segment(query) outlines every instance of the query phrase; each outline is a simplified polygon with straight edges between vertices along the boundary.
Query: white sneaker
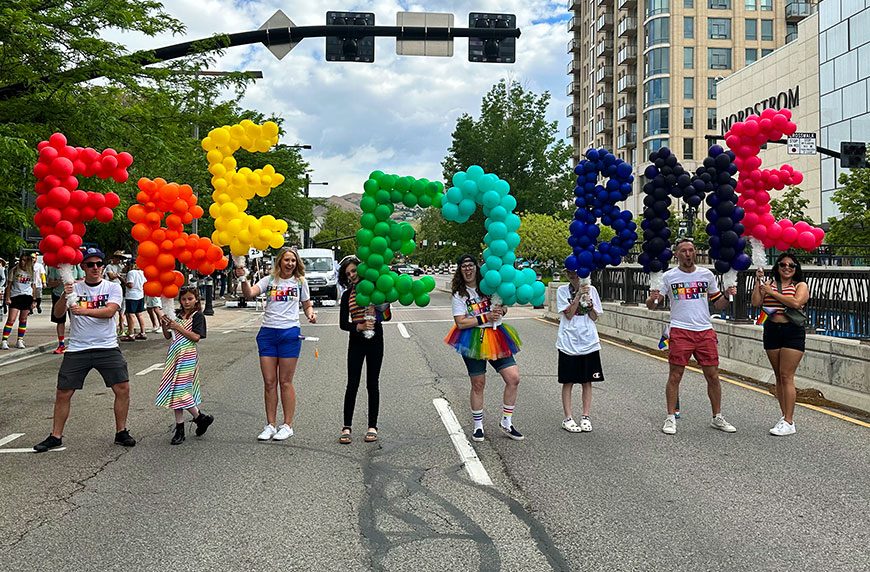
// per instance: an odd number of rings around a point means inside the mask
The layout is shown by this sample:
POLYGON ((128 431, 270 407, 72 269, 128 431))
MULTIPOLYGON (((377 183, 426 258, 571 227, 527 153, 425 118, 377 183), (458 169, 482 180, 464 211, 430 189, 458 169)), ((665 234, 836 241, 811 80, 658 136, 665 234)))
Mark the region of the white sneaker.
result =
POLYGON ((20 337, 17 341, 16 348, 21 349, 25 349, 26 346, 25 345, 23 339, 20 339, 20 337))
POLYGON ((287 424, 283 424, 278 430, 276 434, 272 438, 277 441, 282 441, 287 439, 293 435, 293 429, 289 426, 287 424))
POLYGON ((662 428, 662 432, 669 435, 672 435, 676 433, 676 422, 674 418, 668 416, 666 419, 662 428))
POLYGON ((592 427, 591 420, 587 417, 583 417, 581 420, 580 424, 580 428, 582 432, 590 432, 592 431, 592 427))
POLYGON ((711 427, 722 431, 728 433, 734 433, 737 431, 735 427, 726 421, 721 413, 712 418, 711 427))
POLYGON ((772 428, 769 431, 770 434, 776 436, 782 436, 794 434, 796 433, 796 429, 794 423, 788 424, 784 419, 779 422, 772 428))
POLYGON ((277 430, 272 424, 267 424, 264 428, 263 432, 258 435, 257 439, 261 441, 267 441, 273 438, 277 434, 277 430))
POLYGON ((8 350, 9 348, 8 342, 4 340, 3 342, 2 340, 2 345, 0 345, 0 349, 4 350, 8 350))

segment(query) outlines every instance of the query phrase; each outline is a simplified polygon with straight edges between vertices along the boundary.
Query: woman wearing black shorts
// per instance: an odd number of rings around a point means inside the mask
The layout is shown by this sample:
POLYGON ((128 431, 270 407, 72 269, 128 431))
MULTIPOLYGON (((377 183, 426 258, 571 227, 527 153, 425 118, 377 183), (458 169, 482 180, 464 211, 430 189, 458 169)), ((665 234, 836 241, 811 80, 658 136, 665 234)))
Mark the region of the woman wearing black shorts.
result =
POLYGON ((3 330, 2 343, 2 350, 9 350, 8 338, 11 333, 16 317, 18 320, 18 334, 16 347, 20 349, 26 348, 23 340, 26 330, 28 316, 35 305, 36 289, 34 280, 33 261, 29 255, 22 255, 15 267, 10 271, 5 292, 5 297, 9 305, 9 315, 3 330))
POLYGON ((796 397, 794 376, 805 350, 805 329, 790 322, 785 314, 786 307, 801 309, 807 303, 809 296, 808 286, 803 280, 800 263, 788 251, 779 256, 773 268, 773 280, 765 281, 763 269, 756 272, 756 281, 751 300, 752 306, 760 306, 767 318, 764 322, 763 344, 776 378, 776 393, 783 416, 769 432, 777 437, 796 433, 793 417, 796 397))

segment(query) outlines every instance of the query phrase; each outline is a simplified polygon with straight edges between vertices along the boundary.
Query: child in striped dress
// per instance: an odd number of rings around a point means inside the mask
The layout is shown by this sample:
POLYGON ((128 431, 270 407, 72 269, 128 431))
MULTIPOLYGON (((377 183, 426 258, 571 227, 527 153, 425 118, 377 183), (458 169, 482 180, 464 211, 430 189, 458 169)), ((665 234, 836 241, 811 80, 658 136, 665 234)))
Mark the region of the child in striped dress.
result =
POLYGON ((214 420, 213 416, 201 413, 197 406, 201 401, 199 380, 197 343, 207 335, 206 322, 201 310, 201 300, 196 288, 184 288, 179 292, 180 311, 174 320, 163 314, 160 320, 164 337, 172 340, 165 363, 161 384, 156 401, 156 406, 174 409, 176 425, 171 444, 176 445, 185 441, 184 418, 183 413, 185 409, 190 412, 197 427, 195 434, 199 436, 203 435, 214 420))

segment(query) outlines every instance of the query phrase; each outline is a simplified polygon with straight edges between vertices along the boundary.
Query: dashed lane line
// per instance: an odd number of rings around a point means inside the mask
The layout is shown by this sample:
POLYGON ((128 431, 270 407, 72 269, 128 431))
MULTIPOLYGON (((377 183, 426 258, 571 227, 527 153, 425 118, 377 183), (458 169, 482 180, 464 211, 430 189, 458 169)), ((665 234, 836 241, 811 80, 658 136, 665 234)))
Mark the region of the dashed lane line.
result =
POLYGON ((164 364, 160 363, 156 363, 149 367, 135 374, 135 375, 140 376, 142 376, 147 374, 153 371, 159 370, 159 369, 163 368, 164 364))
POLYGON ((492 481, 482 463, 466 437, 448 401, 442 398, 435 398, 433 403, 441 418, 446 428, 456 450, 470 478, 477 484, 488 486, 492 486, 492 481))

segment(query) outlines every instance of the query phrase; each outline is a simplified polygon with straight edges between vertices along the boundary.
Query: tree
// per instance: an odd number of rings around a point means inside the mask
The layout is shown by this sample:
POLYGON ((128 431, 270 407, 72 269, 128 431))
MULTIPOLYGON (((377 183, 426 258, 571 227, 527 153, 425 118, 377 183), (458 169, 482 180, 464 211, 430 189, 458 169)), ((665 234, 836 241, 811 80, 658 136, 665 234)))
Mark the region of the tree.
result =
POLYGON ((566 221, 551 215, 534 213, 520 213, 521 225, 518 230, 521 240, 515 252, 518 257, 545 263, 551 259, 559 266, 572 251, 567 241, 569 234, 569 225, 566 221))
POLYGON ((787 219, 794 222, 802 220, 811 225, 816 224, 805 214, 810 201, 807 199, 803 198, 803 190, 796 186, 791 185, 783 194, 779 199, 774 199, 770 201, 771 207, 771 214, 778 219, 787 219))
POLYGON ((415 239, 416 249, 408 258, 418 264, 431 266, 455 261, 462 253, 470 253, 477 257, 481 251, 482 235, 479 243, 466 243, 456 240, 462 227, 471 225, 470 220, 465 226, 445 220, 437 209, 430 208, 423 211, 415 239))
MULTIPOLYGON (((453 141, 442 164, 444 179, 449 182, 454 174, 475 164, 507 181, 518 204, 517 211, 547 214, 567 213, 569 209, 568 202, 573 198, 574 178, 571 164, 572 148, 557 137, 558 123, 544 120, 550 99, 548 91, 540 95, 525 91, 519 83, 500 80, 483 98, 479 119, 475 119, 466 113, 459 117, 453 135, 453 141)), ((481 242, 484 231, 481 221, 470 222, 463 226, 462 241, 472 243, 481 242)))
MULTIPOLYGON (((361 227, 359 214, 350 211, 346 211, 333 204, 328 204, 323 227, 321 231, 313 237, 314 242, 318 243, 348 236, 354 236, 361 227)), ((336 255, 339 260, 347 255, 356 253, 357 246, 355 238, 340 241, 327 246, 327 248, 336 247, 336 255)))
POLYGON ((840 218, 828 218, 830 226, 825 241, 830 244, 870 245, 870 168, 852 169, 850 173, 842 173, 838 181, 841 187, 834 192, 831 201, 837 205, 840 212, 840 218))

